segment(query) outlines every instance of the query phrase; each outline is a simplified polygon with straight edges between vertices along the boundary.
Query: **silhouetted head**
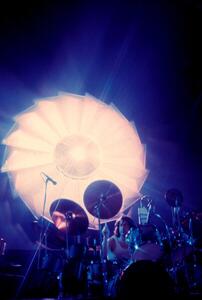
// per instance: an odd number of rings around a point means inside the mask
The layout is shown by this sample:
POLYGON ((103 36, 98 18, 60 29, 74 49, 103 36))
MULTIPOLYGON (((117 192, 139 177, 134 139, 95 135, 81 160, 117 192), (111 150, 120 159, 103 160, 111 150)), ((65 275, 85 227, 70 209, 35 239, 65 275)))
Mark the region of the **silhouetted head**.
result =
POLYGON ((135 226, 134 221, 129 217, 124 215, 116 221, 114 227, 114 234, 119 237, 122 234, 127 234, 127 233, 132 227, 135 228, 135 226))

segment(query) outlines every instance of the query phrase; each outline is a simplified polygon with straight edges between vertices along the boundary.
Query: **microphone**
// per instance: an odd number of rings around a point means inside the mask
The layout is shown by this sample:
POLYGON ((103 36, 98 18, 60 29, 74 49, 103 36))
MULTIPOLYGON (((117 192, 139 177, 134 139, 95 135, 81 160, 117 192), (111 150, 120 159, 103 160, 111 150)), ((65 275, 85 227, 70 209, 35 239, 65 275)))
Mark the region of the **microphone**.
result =
POLYGON ((46 178, 46 180, 52 182, 52 184, 56 185, 57 183, 57 182, 53 180, 53 179, 43 172, 40 173, 43 174, 46 178))

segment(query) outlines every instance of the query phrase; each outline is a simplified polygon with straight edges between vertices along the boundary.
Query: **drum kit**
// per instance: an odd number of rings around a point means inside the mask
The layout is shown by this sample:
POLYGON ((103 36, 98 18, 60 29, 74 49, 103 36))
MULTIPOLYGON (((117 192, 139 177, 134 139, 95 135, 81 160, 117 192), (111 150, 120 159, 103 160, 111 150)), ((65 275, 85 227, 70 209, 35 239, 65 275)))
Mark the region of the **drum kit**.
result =
MULTIPOLYGON (((54 224, 57 229, 64 234, 65 244, 65 261, 59 275, 59 294, 63 295, 66 293, 78 293, 79 288, 81 293, 87 293, 87 296, 92 296, 93 293, 104 294, 104 296, 111 296, 114 294, 108 288, 110 278, 108 264, 103 255, 101 246, 102 242, 102 231, 103 225, 101 221, 106 221, 116 217, 120 210, 122 205, 122 194, 118 187, 110 181, 100 180, 92 183, 88 186, 84 194, 84 204, 88 212, 98 220, 98 241, 96 241, 93 250, 89 248, 88 244, 83 245, 80 239, 73 245, 69 244, 69 240, 73 237, 79 237, 86 234, 89 224, 87 214, 81 206, 72 200, 66 199, 58 199, 53 202, 50 208, 50 214, 54 224), (76 249, 72 255, 71 252, 72 246, 76 249)), ((171 278, 177 288, 177 292, 183 292, 184 286, 182 286, 179 277, 183 272, 185 281, 189 289, 199 288, 201 284, 202 265, 198 258, 202 251, 198 247, 199 237, 195 237, 193 231, 193 223, 197 218, 202 223, 202 214, 188 215, 183 220, 180 215, 180 210, 183 200, 181 192, 175 189, 171 189, 165 193, 165 198, 171 209, 172 217, 172 226, 169 227, 161 216, 155 212, 153 212, 164 224, 166 234, 162 235, 160 231, 155 224, 151 223, 148 215, 143 223, 140 218, 136 227, 130 229, 125 238, 127 244, 131 252, 131 261, 123 269, 116 266, 116 281, 113 285, 117 290, 122 289, 128 289, 128 285, 131 280, 134 282, 131 278, 143 269, 150 270, 156 274, 154 270, 161 266, 159 270, 158 275, 171 278)), ((146 207, 149 214, 152 206, 151 198, 149 198, 146 207)), ((143 208, 143 202, 140 198, 141 208, 143 208)))
MULTIPOLYGON (((83 293, 91 294, 95 293, 104 294, 107 282, 107 277, 106 262, 103 256, 101 244, 102 240, 102 229, 101 220, 107 220, 112 218, 119 212, 122 205, 122 195, 120 190, 116 185, 109 181, 103 180, 99 180, 90 184, 85 191, 83 199, 86 210, 98 220, 98 234, 94 240, 94 246, 90 245, 88 241, 88 237, 81 242, 81 237, 86 235, 89 225, 88 217, 84 209, 77 203, 68 199, 58 199, 53 202, 50 207, 50 215, 54 225, 60 234, 60 239, 62 234, 65 242, 64 253, 62 257, 62 267, 58 275, 58 279, 59 295, 83 293)), ((47 244, 43 246, 47 249, 47 244)), ((48 230, 42 230, 45 232, 48 230)))

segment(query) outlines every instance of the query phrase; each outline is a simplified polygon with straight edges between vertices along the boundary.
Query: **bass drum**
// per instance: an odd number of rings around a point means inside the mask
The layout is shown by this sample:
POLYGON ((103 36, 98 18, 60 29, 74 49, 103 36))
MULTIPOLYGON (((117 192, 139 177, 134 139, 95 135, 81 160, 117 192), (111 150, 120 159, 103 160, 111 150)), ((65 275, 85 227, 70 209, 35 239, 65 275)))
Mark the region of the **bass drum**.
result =
POLYGON ((147 260, 142 260, 133 263, 128 266, 121 274, 116 284, 116 295, 117 299, 121 300, 131 299, 131 295, 135 294, 140 295, 144 298, 144 296, 148 296, 152 299, 152 296, 170 297, 175 296, 175 286, 173 281, 170 275, 160 263, 147 260))

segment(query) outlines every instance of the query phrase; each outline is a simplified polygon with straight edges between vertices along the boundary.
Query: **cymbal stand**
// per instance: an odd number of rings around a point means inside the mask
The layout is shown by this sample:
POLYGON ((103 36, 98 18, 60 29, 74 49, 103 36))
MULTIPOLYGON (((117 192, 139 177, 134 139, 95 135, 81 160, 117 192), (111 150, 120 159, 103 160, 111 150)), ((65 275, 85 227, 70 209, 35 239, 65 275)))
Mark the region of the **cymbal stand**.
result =
POLYGON ((74 219, 74 213, 72 211, 68 211, 65 213, 66 229, 66 257, 67 261, 68 261, 70 257, 69 244, 69 235, 68 233, 70 221, 74 219))
POLYGON ((96 213, 98 220, 99 236, 100 254, 101 267, 102 271, 102 275, 104 291, 103 290, 104 296, 107 296, 107 290, 108 282, 107 277, 106 264, 106 260, 104 258, 102 246, 102 233, 101 222, 101 218, 100 213, 101 207, 103 204, 103 200, 104 202, 105 198, 103 194, 101 194, 100 198, 99 196, 98 204, 95 205, 94 209, 96 212, 96 213))
MULTIPOLYGON (((70 255, 69 246, 69 236, 68 231, 69 221, 73 219, 73 212, 71 211, 67 211, 65 214, 66 229, 65 236, 65 244, 66 242, 65 249, 65 262, 69 262, 70 255)), ((58 284, 59 292, 57 300, 63 299, 64 295, 63 278, 63 270, 62 270, 59 275, 58 278, 58 284)), ((64 270, 64 266, 63 264, 63 268, 64 270)))
POLYGON ((168 242, 169 249, 171 249, 172 246, 171 237, 168 225, 167 225, 165 220, 160 215, 156 213, 153 213, 153 215, 160 219, 163 223, 165 228, 166 233, 166 237, 168 242))
POLYGON ((173 256, 172 256, 175 252, 175 248, 177 251, 181 249, 185 251, 186 251, 187 237, 185 237, 184 231, 181 222, 180 217, 180 213, 181 205, 177 198, 171 207, 172 217, 172 227, 174 239, 174 245, 171 245, 171 250, 173 250, 172 247, 174 247, 174 252, 171 251, 172 270, 174 281, 178 288, 178 292, 186 292, 187 294, 187 289, 189 289, 191 285, 189 276, 188 267, 185 257, 185 253, 182 254, 182 258, 181 261, 176 263, 175 258, 173 261, 173 256))
POLYGON ((199 266, 197 260, 196 254, 195 241, 193 233, 193 221, 192 216, 189 217, 188 230, 189 235, 188 240, 188 244, 191 246, 192 250, 192 256, 193 260, 192 265, 192 271, 193 273, 191 278, 189 275, 189 288, 193 288, 197 286, 197 282, 199 278, 198 273, 199 266))
POLYGON ((172 211, 172 218, 173 228, 177 229, 178 232, 181 232, 180 215, 179 217, 180 207, 181 206, 173 206, 175 207, 171 207, 172 211))

